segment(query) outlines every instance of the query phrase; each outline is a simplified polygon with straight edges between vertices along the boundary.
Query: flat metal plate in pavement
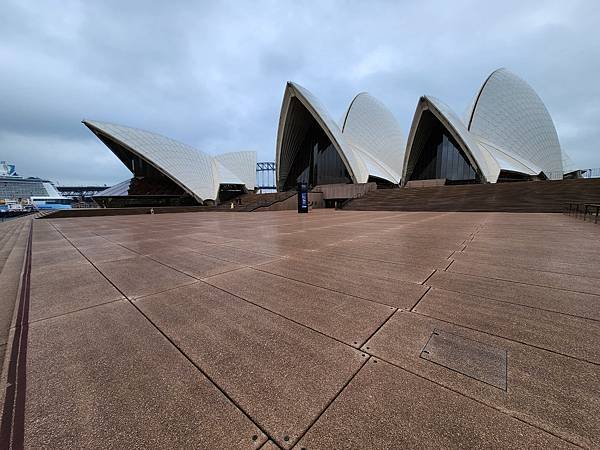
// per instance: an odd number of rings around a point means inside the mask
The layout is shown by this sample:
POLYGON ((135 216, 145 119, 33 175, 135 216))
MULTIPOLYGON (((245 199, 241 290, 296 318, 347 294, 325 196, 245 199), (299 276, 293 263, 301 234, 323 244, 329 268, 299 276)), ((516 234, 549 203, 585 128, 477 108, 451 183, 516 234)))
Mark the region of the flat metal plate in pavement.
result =
POLYGON ((434 330, 420 355, 422 358, 503 390, 507 391, 507 354, 506 350, 490 346, 474 340, 462 337, 458 335, 438 330, 434 330))

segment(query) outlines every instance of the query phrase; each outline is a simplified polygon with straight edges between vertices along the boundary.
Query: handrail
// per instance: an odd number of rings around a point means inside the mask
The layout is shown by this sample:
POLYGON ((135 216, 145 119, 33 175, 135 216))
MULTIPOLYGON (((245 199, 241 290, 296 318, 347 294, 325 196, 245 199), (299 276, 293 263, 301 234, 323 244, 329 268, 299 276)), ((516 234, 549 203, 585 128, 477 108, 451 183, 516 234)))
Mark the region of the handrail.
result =
POLYGON ((575 218, 577 218, 581 212, 584 223, 588 214, 590 215, 590 222, 595 215, 594 223, 597 224, 600 213, 600 203, 577 203, 569 202, 565 208, 565 212, 568 216, 574 214, 575 218), (595 211, 595 214, 592 213, 595 211))

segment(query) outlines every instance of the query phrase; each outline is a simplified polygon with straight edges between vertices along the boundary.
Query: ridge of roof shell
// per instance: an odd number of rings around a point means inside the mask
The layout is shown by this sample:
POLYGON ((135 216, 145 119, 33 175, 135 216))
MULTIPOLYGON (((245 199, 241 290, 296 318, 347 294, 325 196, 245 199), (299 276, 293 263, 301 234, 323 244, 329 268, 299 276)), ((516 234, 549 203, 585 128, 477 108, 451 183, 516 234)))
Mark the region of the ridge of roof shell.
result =
POLYGON ((486 77, 484 81, 478 89, 476 93, 468 107, 463 116, 463 121, 466 126, 468 130, 470 130, 472 123, 473 114, 476 108, 479 99, 486 85, 492 76, 498 72, 504 70, 508 70, 505 68, 499 68, 494 70, 486 77))
POLYGON ((213 156, 207 154, 190 146, 153 132, 111 123, 89 120, 85 120, 81 122, 96 135, 100 135, 122 146, 125 150, 142 159, 182 188, 199 202, 217 199, 220 184, 244 184, 249 189, 253 189, 255 182, 249 175, 250 170, 255 171, 256 152, 236 152, 213 156))

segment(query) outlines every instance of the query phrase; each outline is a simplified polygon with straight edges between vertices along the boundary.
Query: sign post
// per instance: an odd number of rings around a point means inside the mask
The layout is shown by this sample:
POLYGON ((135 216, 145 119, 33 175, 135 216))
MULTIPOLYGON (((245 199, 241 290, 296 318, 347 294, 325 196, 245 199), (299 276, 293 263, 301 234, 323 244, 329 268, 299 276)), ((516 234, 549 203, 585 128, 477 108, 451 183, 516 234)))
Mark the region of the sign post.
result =
POLYGON ((309 208, 308 195, 308 186, 306 182, 301 182, 297 184, 298 209, 298 213, 308 213, 309 208))

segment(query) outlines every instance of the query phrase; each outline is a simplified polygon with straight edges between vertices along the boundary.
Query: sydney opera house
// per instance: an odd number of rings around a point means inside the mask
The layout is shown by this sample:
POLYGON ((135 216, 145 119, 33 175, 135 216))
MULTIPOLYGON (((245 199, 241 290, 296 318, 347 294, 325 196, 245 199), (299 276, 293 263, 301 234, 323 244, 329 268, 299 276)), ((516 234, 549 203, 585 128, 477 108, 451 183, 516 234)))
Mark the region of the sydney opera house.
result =
POLYGON ((333 183, 363 183, 374 181, 380 184, 406 184, 416 180, 443 180, 447 183, 493 183, 506 181, 546 179, 562 179, 563 173, 561 149, 553 122, 544 104, 532 88, 523 80, 505 68, 492 72, 478 91, 462 120, 445 104, 433 97, 424 96, 419 99, 407 141, 403 136, 401 128, 393 116, 382 103, 365 93, 357 95, 351 103, 341 123, 336 123, 311 93, 294 83, 287 83, 279 124, 276 155, 278 188, 282 190, 290 189, 299 181, 305 182, 312 186, 333 183))
MULTIPOLYGON (((462 119, 440 100, 430 96, 420 96, 407 139, 398 122, 384 104, 367 93, 360 93, 353 99, 339 123, 331 118, 324 106, 306 89, 293 82, 286 83, 276 140, 276 182, 278 191, 294 190, 300 181, 312 188, 322 185, 376 182, 378 187, 397 187, 432 180, 439 184, 491 183, 514 181, 563 179, 563 158, 556 130, 547 108, 531 86, 507 69, 497 69, 489 75, 478 90, 462 119)), ((101 122, 83 121, 85 125, 128 167, 135 177, 96 195, 97 201, 105 206, 194 205, 227 200, 255 187, 256 153, 238 152, 211 156, 179 142, 150 132, 101 122)))

